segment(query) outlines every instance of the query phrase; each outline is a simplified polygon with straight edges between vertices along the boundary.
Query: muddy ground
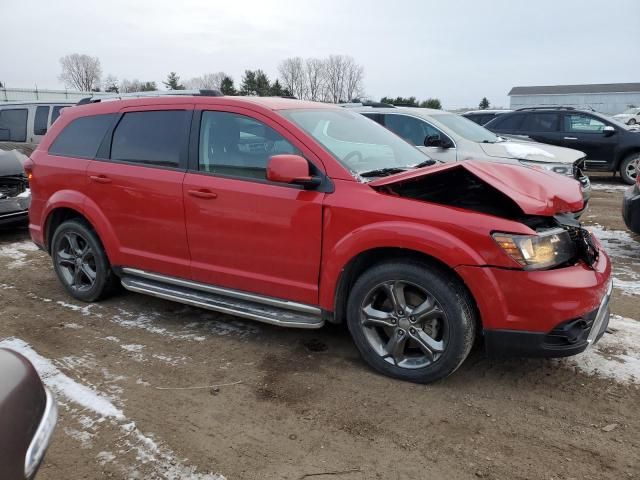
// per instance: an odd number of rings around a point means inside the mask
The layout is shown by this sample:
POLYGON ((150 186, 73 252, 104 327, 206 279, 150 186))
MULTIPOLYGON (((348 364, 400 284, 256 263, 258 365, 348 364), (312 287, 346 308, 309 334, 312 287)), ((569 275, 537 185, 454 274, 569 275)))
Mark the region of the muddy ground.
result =
POLYGON ((635 290, 640 273, 640 238, 627 235, 620 214, 622 185, 607 178, 600 179, 585 220, 599 230, 613 232, 614 262, 619 263, 623 288, 616 287, 612 309, 618 321, 597 347, 589 352, 568 360, 489 360, 477 347, 459 371, 444 381, 427 386, 399 382, 373 373, 360 359, 344 328, 331 326, 319 331, 300 331, 277 328, 126 292, 99 304, 85 305, 72 300, 60 287, 46 255, 31 248, 26 231, 0 233, 0 340, 32 355, 60 400, 59 422, 52 445, 38 475, 39 480, 151 478, 337 480, 386 479, 640 479, 640 378, 635 376, 640 358, 640 290, 635 290))

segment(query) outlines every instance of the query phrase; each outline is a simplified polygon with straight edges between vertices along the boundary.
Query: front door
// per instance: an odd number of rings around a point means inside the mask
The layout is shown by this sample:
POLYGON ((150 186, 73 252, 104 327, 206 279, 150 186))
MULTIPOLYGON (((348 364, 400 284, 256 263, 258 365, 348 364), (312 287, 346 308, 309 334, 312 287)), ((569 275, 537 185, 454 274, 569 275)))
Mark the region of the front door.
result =
POLYGON ((188 147, 189 128, 193 106, 172 106, 153 106, 159 110, 126 110, 114 130, 109 152, 101 159, 92 161, 87 170, 89 184, 88 193, 89 201, 94 202, 105 217, 118 242, 116 263, 122 266, 127 266, 178 277, 189 278, 189 253, 185 228, 182 183, 185 175, 188 147))
POLYGON ((603 121, 587 113, 576 112, 576 113, 564 113, 563 132, 564 146, 582 151, 586 154, 588 167, 599 169, 607 168, 614 160, 615 152, 619 140, 616 126, 616 133, 609 136, 605 136, 604 127, 608 125, 603 121))
POLYGON ((404 114, 384 114, 384 126, 411 144, 417 147, 431 158, 443 162, 453 162, 457 161, 457 151, 454 142, 443 132, 424 120, 404 114), (438 137, 445 147, 425 146, 425 139, 428 137, 438 137))
POLYGON ((192 150, 190 169, 184 180, 184 199, 187 230, 191 254, 192 278, 199 282, 317 305, 321 250, 323 193, 290 185, 273 183, 266 180, 266 165, 272 155, 288 153, 302 154, 309 160, 313 154, 296 140, 289 137, 284 129, 270 119, 238 108, 231 108, 226 111, 204 111, 201 115, 197 154, 192 150))

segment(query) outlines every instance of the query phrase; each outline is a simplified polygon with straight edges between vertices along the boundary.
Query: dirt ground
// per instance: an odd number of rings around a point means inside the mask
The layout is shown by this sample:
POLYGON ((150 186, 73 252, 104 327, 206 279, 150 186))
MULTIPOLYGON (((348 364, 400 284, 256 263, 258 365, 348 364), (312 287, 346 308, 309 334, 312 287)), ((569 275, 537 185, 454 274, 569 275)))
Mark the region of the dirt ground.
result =
MULTIPOLYGON (((640 479, 640 378, 618 376, 638 357, 640 349, 619 351, 615 328, 606 344, 570 360, 489 360, 478 347, 457 373, 440 383, 424 386, 400 382, 373 373, 359 357, 344 328, 328 326, 320 331, 298 331, 272 327, 126 292, 101 303, 84 306, 64 293, 45 254, 30 247, 26 231, 0 233, 0 338, 7 345, 20 345, 37 356, 60 402, 59 421, 51 447, 39 473, 38 480, 154 478, 336 480, 391 479, 640 479), (597 368, 613 364, 609 372, 597 368)), ((640 238, 622 235, 629 245, 621 245, 614 262, 620 262, 627 290, 616 287, 611 311, 634 330, 640 323, 640 289, 636 294, 633 280, 640 275, 640 238)), ((620 214, 622 185, 606 177, 601 179, 584 220, 597 228, 620 233, 625 230, 620 214)))

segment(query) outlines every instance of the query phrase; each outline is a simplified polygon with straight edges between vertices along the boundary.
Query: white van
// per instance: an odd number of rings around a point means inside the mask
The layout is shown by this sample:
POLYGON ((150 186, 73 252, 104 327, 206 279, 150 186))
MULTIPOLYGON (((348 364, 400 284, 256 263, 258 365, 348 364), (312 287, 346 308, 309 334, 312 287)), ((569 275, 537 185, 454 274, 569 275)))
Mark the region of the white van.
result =
POLYGON ((75 105, 76 101, 24 101, 17 102, 0 103, 0 150, 19 150, 26 155, 30 155, 52 124, 59 117, 61 109, 75 105))

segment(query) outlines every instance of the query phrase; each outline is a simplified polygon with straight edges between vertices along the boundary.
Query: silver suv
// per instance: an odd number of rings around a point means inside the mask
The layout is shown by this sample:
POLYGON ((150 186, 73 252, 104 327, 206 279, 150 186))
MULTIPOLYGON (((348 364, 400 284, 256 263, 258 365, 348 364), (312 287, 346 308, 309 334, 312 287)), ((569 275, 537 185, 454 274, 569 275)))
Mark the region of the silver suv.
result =
POLYGON ((528 167, 551 171, 559 174, 573 177, 581 183, 586 204, 590 196, 590 180, 584 173, 585 155, 582 151, 524 140, 500 137, 481 126, 462 116, 440 110, 404 107, 370 107, 351 104, 345 107, 358 112, 384 126, 420 149, 433 159, 443 162, 451 162, 475 159, 505 163, 518 163, 528 167))

